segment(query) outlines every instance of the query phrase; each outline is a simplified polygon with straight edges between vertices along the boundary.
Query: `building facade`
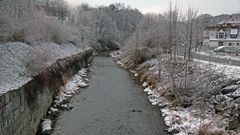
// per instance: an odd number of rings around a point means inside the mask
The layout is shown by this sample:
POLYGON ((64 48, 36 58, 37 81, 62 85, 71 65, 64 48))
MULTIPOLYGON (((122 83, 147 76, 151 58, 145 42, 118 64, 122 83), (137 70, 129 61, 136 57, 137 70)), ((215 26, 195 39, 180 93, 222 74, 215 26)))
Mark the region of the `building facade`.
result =
POLYGON ((203 32, 203 44, 204 46, 208 46, 211 48, 215 48, 221 46, 228 46, 240 48, 240 16, 238 15, 231 15, 230 17, 215 25, 208 26, 203 32))

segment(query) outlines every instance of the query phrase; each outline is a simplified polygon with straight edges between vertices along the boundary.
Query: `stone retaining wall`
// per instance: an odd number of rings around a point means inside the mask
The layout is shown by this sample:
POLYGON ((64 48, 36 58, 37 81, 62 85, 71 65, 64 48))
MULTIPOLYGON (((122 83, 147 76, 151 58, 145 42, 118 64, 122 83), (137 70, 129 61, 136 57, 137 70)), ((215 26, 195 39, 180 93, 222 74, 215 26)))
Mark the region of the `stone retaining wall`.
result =
POLYGON ((39 75, 35 76, 33 80, 18 89, 11 91, 0 96, 0 135, 34 135, 37 131, 38 124, 39 124, 41 119, 45 116, 48 109, 52 103, 54 94, 58 92, 60 86, 64 85, 67 79, 74 75, 77 71, 83 67, 88 66, 88 63, 92 60, 92 56, 93 50, 89 49, 84 52, 62 59, 57 60, 57 62, 52 65, 39 75))

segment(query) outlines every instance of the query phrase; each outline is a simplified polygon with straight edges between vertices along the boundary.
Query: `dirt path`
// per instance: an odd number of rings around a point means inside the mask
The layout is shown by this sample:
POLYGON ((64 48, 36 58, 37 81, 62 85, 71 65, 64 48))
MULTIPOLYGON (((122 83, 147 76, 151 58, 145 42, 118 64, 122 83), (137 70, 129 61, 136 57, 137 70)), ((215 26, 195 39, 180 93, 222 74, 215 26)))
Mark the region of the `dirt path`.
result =
POLYGON ((87 89, 81 90, 80 94, 75 96, 72 100, 72 103, 74 107, 70 112, 64 112, 58 119, 55 130, 53 135, 129 135, 168 135, 163 131, 165 128, 164 122, 158 109, 151 106, 141 88, 137 86, 135 82, 130 78, 127 72, 117 67, 111 58, 103 57, 96 57, 90 70, 90 85, 87 89))

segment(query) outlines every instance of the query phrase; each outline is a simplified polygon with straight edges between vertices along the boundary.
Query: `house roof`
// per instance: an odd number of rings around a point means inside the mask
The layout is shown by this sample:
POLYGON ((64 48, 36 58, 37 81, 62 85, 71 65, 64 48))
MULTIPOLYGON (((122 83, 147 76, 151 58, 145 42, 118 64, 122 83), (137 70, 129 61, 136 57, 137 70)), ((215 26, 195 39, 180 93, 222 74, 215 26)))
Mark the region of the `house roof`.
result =
POLYGON ((226 21, 227 20, 223 20, 219 22, 216 24, 220 25, 224 24, 226 21))
POLYGON ((232 15, 223 23, 230 24, 240 24, 240 16, 238 15, 232 15))
POLYGON ((218 32, 220 33, 224 33, 224 31, 222 29, 218 32))
POLYGON ((225 17, 221 17, 219 20, 219 17, 214 25, 214 23, 209 25, 208 27, 212 27, 219 26, 226 24, 235 24, 240 25, 240 14, 234 14, 230 16, 223 18, 225 17))

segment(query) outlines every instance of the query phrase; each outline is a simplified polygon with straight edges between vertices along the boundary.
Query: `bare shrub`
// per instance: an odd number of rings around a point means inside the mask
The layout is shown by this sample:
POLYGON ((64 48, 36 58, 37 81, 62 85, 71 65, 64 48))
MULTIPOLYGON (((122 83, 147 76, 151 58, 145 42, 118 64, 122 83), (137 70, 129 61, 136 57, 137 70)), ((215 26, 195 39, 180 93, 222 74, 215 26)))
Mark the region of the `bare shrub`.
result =
POLYGON ((29 73, 33 76, 41 72, 46 68, 47 64, 48 61, 50 60, 49 55, 50 50, 45 50, 47 49, 42 50, 34 48, 31 53, 32 55, 31 54, 31 58, 26 64, 26 68, 27 68, 29 73))
POLYGON ((79 43, 81 42, 79 37, 81 37, 80 34, 79 30, 75 27, 70 25, 65 24, 58 20, 58 18, 54 17, 48 16, 42 13, 34 13, 34 16, 25 24, 23 24, 26 31, 26 35, 25 39, 27 43, 33 44, 36 42, 44 42, 44 41, 57 43, 58 44, 67 43, 71 43, 75 45, 80 46, 79 43))
POLYGON ((151 59, 152 58, 152 54, 151 51, 146 48, 142 48, 134 50, 133 55, 132 53, 132 58, 134 62, 135 65, 137 65, 141 64, 146 61, 151 59))
POLYGON ((212 135, 210 129, 209 130, 210 126, 211 125, 203 125, 199 128, 198 133, 198 135, 212 135))
POLYGON ((25 42, 26 36, 26 34, 24 30, 23 29, 15 32, 14 32, 10 38, 10 41, 17 42, 25 42))
POLYGON ((51 76, 48 72, 45 72, 41 73, 38 77, 39 85, 40 83, 41 87, 46 87, 50 82, 52 77, 51 76))
POLYGON ((215 132, 211 131, 211 126, 209 124, 205 124, 201 126, 198 131, 197 135, 222 135, 222 133, 217 131, 213 131, 215 132))
POLYGON ((51 41, 55 43, 60 44, 64 42, 64 38, 63 33, 60 29, 56 28, 53 28, 51 32, 51 41))

